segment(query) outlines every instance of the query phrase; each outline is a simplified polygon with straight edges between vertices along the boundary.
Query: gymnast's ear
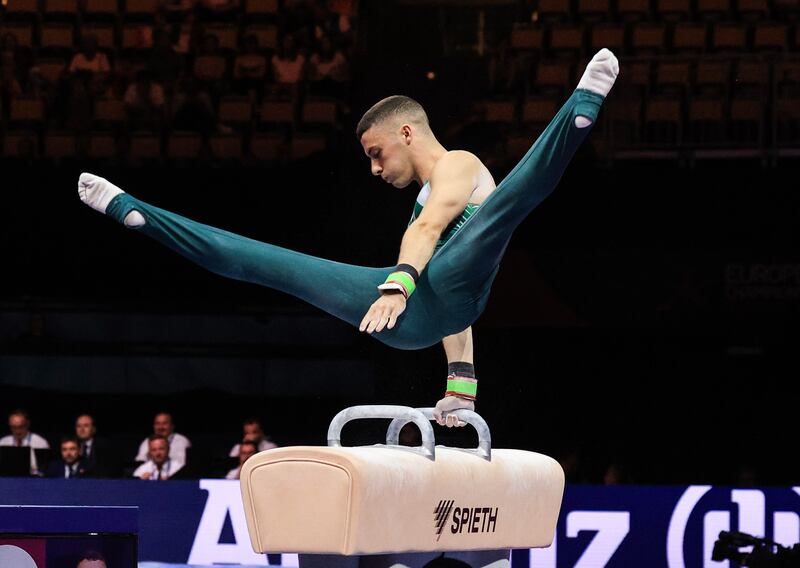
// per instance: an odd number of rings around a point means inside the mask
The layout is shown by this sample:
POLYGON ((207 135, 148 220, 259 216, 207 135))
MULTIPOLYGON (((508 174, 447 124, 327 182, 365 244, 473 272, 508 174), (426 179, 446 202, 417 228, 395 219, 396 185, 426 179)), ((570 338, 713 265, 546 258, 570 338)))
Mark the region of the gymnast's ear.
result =
POLYGON ((401 126, 400 133, 402 137, 404 142, 406 145, 410 144, 412 140, 414 135, 414 131, 411 125, 406 123, 401 126))

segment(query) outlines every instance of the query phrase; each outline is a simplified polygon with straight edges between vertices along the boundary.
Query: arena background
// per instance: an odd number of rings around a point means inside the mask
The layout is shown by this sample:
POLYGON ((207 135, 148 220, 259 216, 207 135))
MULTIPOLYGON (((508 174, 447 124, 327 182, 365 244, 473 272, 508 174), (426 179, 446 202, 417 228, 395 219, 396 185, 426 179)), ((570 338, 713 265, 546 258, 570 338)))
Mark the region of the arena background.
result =
MULTIPOLYGON (((797 248, 798 46, 795 3, 754 3, 704 11, 705 3, 575 3, 394 1, 338 3, 351 28, 338 36, 350 70, 334 95, 318 93, 310 80, 281 92, 268 74, 265 94, 237 93, 230 71, 238 46, 217 51, 229 68, 207 87, 219 125, 210 131, 177 129, 168 116, 160 127, 133 132, 130 115, 97 118, 98 101, 121 101, 125 76, 89 98, 86 120, 70 121, 70 78, 55 74, 53 98, 22 84, 22 94, 4 91, 0 308, 0 415, 22 406, 31 413, 32 429, 56 444, 80 412, 90 412, 123 461, 132 457, 158 409, 171 410, 179 431, 193 439, 202 477, 224 472, 224 453, 239 436, 242 418, 258 415, 277 444, 323 443, 327 423, 336 411, 350 404, 381 403, 428 406, 440 399, 446 368, 441 346, 414 352, 395 351, 286 295, 214 276, 84 207, 75 193, 81 171, 96 172, 150 203, 253 238, 343 262, 379 266, 393 265, 417 190, 395 190, 373 177, 353 130, 362 113, 379 98, 400 92, 421 101, 445 147, 471 150, 485 161, 499 182, 540 132, 551 108, 567 96, 598 42, 617 37, 621 74, 597 125, 555 192, 515 233, 487 309, 475 326, 476 368, 482 385, 477 409, 492 427, 494 445, 545 452, 563 461, 571 483, 603 483, 612 464, 618 465, 616 481, 639 484, 791 485, 798 477, 791 449, 798 402, 795 378, 800 270, 797 248), (259 113, 266 101, 291 101, 294 115, 273 122, 259 113), (221 115, 223 102, 250 102, 245 119, 221 115), (694 27, 706 34, 694 45, 680 44, 680 32, 694 27), (319 100, 335 113, 309 118, 302 109, 319 100), (136 138, 156 141, 156 152, 137 154, 136 138), (708 87, 710 62, 728 70, 708 87), (20 101, 41 101, 41 113, 24 111, 20 101)), ((15 14, 8 1, 0 29, 29 31, 31 66, 71 58, 82 30, 113 28, 107 52, 114 71, 149 60, 149 46, 123 44, 127 24, 160 25, 157 17, 134 18, 122 4, 106 19, 82 5, 72 10, 15 14), (74 46, 42 43, 51 26, 72 26, 74 46)), ((247 9, 247 0, 224 19, 198 19, 208 28, 242 37, 250 25, 275 31, 274 45, 261 46, 268 60, 284 35, 295 34, 308 54, 315 50, 314 19, 302 20, 303 1, 281 3, 261 14, 247 9)), ((379 441, 380 424, 348 432, 351 444, 379 441)), ((191 77, 201 53, 186 53, 182 73, 191 77)), ((440 432, 444 441, 470 443, 469 432, 440 432)))

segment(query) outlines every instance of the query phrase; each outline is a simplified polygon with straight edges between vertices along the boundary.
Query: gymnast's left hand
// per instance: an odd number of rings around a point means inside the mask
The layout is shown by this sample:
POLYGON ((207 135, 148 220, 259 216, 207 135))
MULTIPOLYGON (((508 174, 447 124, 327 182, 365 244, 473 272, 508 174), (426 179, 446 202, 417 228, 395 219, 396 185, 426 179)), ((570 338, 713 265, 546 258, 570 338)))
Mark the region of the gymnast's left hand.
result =
POLYGON ((398 291, 383 291, 379 299, 374 302, 362 320, 358 330, 369 333, 380 332, 384 329, 391 329, 395 326, 397 319, 404 311, 406 307, 406 300, 402 293, 398 291))

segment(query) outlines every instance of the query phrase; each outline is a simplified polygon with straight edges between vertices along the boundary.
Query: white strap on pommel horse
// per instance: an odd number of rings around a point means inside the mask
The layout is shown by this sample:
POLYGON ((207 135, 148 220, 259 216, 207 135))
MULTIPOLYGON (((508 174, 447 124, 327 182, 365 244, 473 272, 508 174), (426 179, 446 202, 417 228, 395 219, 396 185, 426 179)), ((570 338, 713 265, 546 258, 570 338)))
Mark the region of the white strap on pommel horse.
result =
POLYGON ((277 448, 258 453, 245 462, 241 474, 241 487, 249 533, 254 550, 259 553, 300 553, 301 566, 352 567, 425 566, 428 561, 443 555, 466 560, 468 566, 508 566, 509 548, 548 547, 553 541, 564 489, 564 472, 556 461, 539 453, 509 449, 492 449, 489 428, 478 414, 465 410, 454 411, 459 419, 474 427, 478 434, 478 448, 467 449, 436 446, 431 424, 433 409, 415 409, 401 405, 352 406, 335 415, 329 427, 327 447, 303 446, 277 448), (392 418, 384 445, 341 447, 341 430, 349 421, 366 418, 392 418), (400 429, 411 421, 420 429, 422 443, 418 448, 398 445, 400 429))

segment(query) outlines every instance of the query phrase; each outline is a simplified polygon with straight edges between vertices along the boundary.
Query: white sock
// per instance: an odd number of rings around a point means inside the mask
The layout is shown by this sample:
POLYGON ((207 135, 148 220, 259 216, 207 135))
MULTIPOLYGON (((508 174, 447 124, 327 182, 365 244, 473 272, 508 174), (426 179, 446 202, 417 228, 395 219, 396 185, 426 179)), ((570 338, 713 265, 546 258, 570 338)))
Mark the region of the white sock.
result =
MULTIPOLYGON (((79 178, 78 189, 79 197, 85 204, 102 213, 105 213, 108 205, 112 199, 124 191, 107 180, 101 177, 88 173, 82 173, 79 178)), ((129 227, 137 227, 145 224, 145 220, 139 212, 135 211, 131 211, 124 219, 124 224, 129 227)))
MULTIPOLYGON (((597 52, 587 66, 585 71, 580 80, 577 88, 591 91, 599 94, 605 97, 609 92, 615 81, 619 71, 619 67, 617 59, 610 50, 604 48, 597 52)), ((578 128, 585 128, 591 125, 593 121, 589 118, 584 116, 578 116, 575 120, 575 126, 578 128)))
POLYGON ((617 59, 611 51, 606 48, 604 48, 597 52, 589 63, 577 86, 578 89, 585 89, 597 93, 604 97, 608 94, 616 79, 619 72, 619 64, 617 59))

